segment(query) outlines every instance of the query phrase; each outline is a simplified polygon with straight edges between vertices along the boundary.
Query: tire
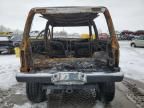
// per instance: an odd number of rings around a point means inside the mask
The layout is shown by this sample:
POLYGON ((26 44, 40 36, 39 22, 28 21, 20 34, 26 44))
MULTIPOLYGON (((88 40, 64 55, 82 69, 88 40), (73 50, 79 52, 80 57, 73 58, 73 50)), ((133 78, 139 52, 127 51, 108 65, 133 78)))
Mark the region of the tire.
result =
POLYGON ((132 42, 131 47, 136 47, 135 43, 133 43, 132 42))
POLYGON ((33 103, 38 103, 42 102, 46 100, 46 90, 43 90, 42 88, 42 84, 38 83, 26 83, 26 90, 27 98, 33 103))
POLYGON ((106 83, 101 83, 99 86, 100 92, 99 90, 98 99, 101 101, 107 103, 111 102, 114 98, 115 94, 115 83, 113 82, 104 82, 106 83))

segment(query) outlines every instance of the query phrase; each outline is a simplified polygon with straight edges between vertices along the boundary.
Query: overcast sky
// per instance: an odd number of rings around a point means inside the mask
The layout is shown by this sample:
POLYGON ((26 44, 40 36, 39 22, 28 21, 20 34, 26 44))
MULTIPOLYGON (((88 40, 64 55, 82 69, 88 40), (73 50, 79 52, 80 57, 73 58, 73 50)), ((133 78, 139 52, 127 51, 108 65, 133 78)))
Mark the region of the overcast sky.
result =
POLYGON ((109 10, 113 19, 113 24, 114 22, 115 29, 120 31, 124 29, 127 29, 135 31, 135 30, 142 29, 144 30, 144 0, 0 0, 0 25, 3 25, 12 29, 18 29, 23 30, 27 15, 30 9, 34 7, 39 7, 46 6, 44 7, 51 6, 103 6, 108 7, 109 10))

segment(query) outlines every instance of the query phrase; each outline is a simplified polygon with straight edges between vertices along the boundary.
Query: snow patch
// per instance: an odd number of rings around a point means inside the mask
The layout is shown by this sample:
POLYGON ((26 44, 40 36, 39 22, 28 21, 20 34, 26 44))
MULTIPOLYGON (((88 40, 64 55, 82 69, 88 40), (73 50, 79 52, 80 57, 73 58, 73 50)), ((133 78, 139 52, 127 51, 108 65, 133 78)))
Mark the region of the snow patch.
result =
POLYGON ((17 82, 15 78, 16 73, 19 71, 20 63, 19 58, 16 58, 15 55, 0 55, 0 88, 3 89, 8 89, 13 85, 17 84, 17 82))
POLYGON ((120 63, 121 71, 124 72, 126 78, 127 77, 133 79, 138 80, 142 82, 144 82, 144 48, 136 48, 130 47, 130 42, 126 41, 122 41, 118 43, 120 43, 120 63))
POLYGON ((15 108, 47 108, 47 103, 45 102, 37 104, 26 103, 22 105, 16 105, 16 104, 12 107, 15 108))
POLYGON ((105 104, 99 101, 97 101, 96 105, 92 108, 105 108, 105 104))
POLYGON ((31 108, 31 107, 30 103, 26 103, 22 105, 18 105, 14 104, 13 108, 31 108))

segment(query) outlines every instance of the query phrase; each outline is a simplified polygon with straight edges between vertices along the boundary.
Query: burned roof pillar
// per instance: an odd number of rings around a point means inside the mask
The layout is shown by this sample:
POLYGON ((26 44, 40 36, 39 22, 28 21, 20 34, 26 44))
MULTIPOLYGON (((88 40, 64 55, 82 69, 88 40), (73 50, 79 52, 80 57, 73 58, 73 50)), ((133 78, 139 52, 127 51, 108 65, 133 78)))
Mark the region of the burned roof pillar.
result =
POLYGON ((113 65, 116 67, 118 67, 119 63, 119 46, 116 36, 115 31, 112 20, 111 16, 107 8, 105 8, 104 15, 106 19, 109 31, 111 38, 109 39, 111 39, 109 44, 110 44, 111 47, 106 50, 108 50, 109 60, 112 64, 113 65))
POLYGON ((97 41, 99 37, 98 36, 98 31, 96 25, 94 21, 92 21, 92 23, 94 30, 96 38, 97 41))
POLYGON ((22 66, 21 64, 21 69, 19 69, 23 72, 29 72, 31 70, 33 62, 32 64, 31 50, 30 47, 29 33, 31 28, 31 23, 32 25, 33 18, 35 14, 34 9, 31 9, 27 18, 27 19, 24 30, 22 43, 21 46, 21 54, 20 59, 22 66))
POLYGON ((50 49, 50 39, 48 39, 48 36, 52 35, 50 33, 49 25, 50 25, 48 20, 45 28, 44 37, 45 49, 47 53, 48 53, 48 52, 50 49))

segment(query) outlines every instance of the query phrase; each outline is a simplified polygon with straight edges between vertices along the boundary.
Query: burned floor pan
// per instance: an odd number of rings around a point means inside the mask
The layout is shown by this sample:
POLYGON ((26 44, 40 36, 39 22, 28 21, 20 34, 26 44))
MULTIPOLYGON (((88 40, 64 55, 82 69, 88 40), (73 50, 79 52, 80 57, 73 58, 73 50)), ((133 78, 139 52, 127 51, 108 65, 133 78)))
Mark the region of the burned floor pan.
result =
POLYGON ((67 72, 73 72, 71 71, 82 72, 86 73, 89 72, 111 72, 111 70, 107 65, 106 61, 100 60, 98 60, 94 58, 55 58, 51 59, 48 59, 44 61, 40 60, 42 61, 40 64, 40 61, 35 62, 35 70, 38 72, 45 72, 54 73, 58 71, 67 72))

